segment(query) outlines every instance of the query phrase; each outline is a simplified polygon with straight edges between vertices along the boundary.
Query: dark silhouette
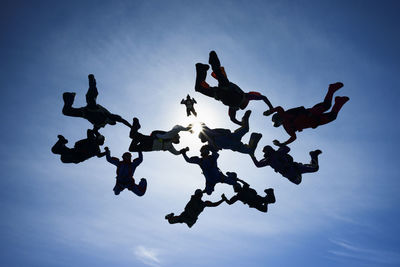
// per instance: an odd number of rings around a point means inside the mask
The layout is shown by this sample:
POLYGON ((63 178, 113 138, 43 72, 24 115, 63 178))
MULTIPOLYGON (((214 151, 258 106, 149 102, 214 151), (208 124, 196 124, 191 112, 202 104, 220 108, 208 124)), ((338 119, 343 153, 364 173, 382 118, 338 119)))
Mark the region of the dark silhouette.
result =
POLYGON ((181 154, 181 152, 176 150, 173 144, 179 144, 180 140, 179 131, 191 131, 191 125, 185 127, 178 125, 174 126, 169 132, 157 130, 152 132, 150 135, 143 135, 137 131, 141 128, 138 118, 133 118, 133 121, 130 133, 130 137, 132 140, 128 151, 136 152, 141 151, 168 151, 175 155, 181 154))
MULTIPOLYGON (((334 106, 330 112, 324 113, 330 109, 333 95, 337 90, 343 87, 343 83, 337 82, 329 85, 328 93, 326 95, 324 101, 315 105, 314 107, 306 109, 303 106, 291 109, 285 111, 282 107, 279 106, 264 112, 264 116, 268 116, 276 112, 278 112, 272 116, 272 120, 274 123, 274 127, 278 127, 282 125, 290 137, 286 142, 282 143, 284 146, 296 140, 296 131, 300 132, 304 129, 309 128, 314 128, 328 123, 336 119, 339 112, 342 107, 349 99, 349 97, 336 97, 334 106)), ((274 144, 277 145, 281 144, 278 140, 274 140, 274 144)))
POLYGON ((197 116, 197 114, 194 108, 194 104, 198 104, 197 103, 195 99, 190 97, 188 93, 186 99, 182 99, 181 104, 184 104, 186 107, 187 116, 189 117, 191 114, 191 113, 195 116, 197 116))
POLYGON ((108 124, 114 125, 118 122, 122 123, 130 127, 132 126, 119 115, 110 113, 107 109, 96 103, 96 99, 98 95, 98 91, 96 85, 96 81, 93 74, 88 74, 89 84, 89 88, 86 94, 86 100, 87 104, 85 107, 77 108, 72 108, 76 94, 72 92, 66 92, 63 94, 64 106, 62 112, 64 115, 68 116, 85 118, 86 119, 93 124, 95 131, 108 124))
POLYGON ((271 110, 273 107, 267 97, 258 92, 252 92, 244 93, 240 87, 229 81, 224 69, 221 65, 217 55, 215 51, 211 51, 209 57, 209 63, 211 66, 213 71, 212 76, 218 80, 218 87, 210 87, 206 81, 207 71, 209 69, 209 65, 198 63, 196 65, 196 77, 195 90, 205 95, 221 101, 225 105, 229 106, 229 116, 232 122, 241 125, 241 123, 236 118, 236 112, 240 109, 245 109, 251 100, 263 100, 271 110))
POLYGON ((305 164, 294 162, 292 157, 288 154, 290 150, 289 146, 281 145, 277 151, 270 146, 265 146, 263 150, 264 154, 264 158, 259 161, 256 159, 254 155, 251 155, 253 161, 256 166, 260 168, 261 167, 270 166, 277 172, 288 179, 293 183, 300 184, 302 180, 302 174, 305 173, 317 172, 319 168, 318 159, 318 155, 322 153, 321 150, 317 150, 309 152, 311 159, 310 164, 305 164))
POLYGON ((249 205, 249 207, 254 208, 262 212, 268 212, 268 204, 275 203, 275 199, 274 190, 270 188, 263 191, 267 194, 263 197, 257 194, 256 190, 250 188, 249 184, 242 180, 238 178, 236 179, 244 185, 242 187, 239 183, 233 186, 233 188, 236 193, 229 201, 223 193, 222 198, 227 204, 231 205, 239 200, 245 204, 249 205))
POLYGON ((87 138, 80 140, 76 142, 73 148, 69 148, 65 145, 69 142, 62 135, 58 135, 58 140, 51 150, 55 154, 61 155, 61 161, 64 163, 73 163, 77 164, 95 156, 99 157, 103 157, 105 154, 105 152, 101 152, 100 146, 104 144, 105 139, 102 135, 95 131, 89 129, 87 132, 87 138))
POLYGON ((138 153, 139 157, 131 161, 131 157, 132 157, 131 153, 127 152, 122 155, 122 162, 117 158, 110 156, 110 152, 108 148, 106 148, 106 157, 107 161, 116 166, 117 166, 116 174, 117 173, 115 188, 114 186, 113 190, 115 195, 119 195, 122 190, 127 189, 131 191, 135 194, 139 196, 143 196, 145 194, 147 186, 147 182, 145 178, 141 178, 141 179, 138 185, 135 182, 133 176, 137 166, 141 164, 143 160, 143 156, 142 151, 138 153))
POLYGON ((232 185, 235 185, 237 182, 236 178, 229 175, 224 175, 220 170, 217 165, 217 160, 219 156, 216 150, 211 147, 207 145, 205 145, 200 148, 201 157, 188 157, 185 152, 190 149, 186 148, 181 150, 181 152, 185 160, 189 163, 195 164, 199 165, 206 180, 206 185, 204 191, 206 193, 209 195, 213 192, 216 184, 219 183, 224 183, 232 185), (210 156, 210 151, 213 153, 210 156))
POLYGON ((165 218, 170 224, 181 223, 186 223, 190 229, 194 224, 195 224, 199 216, 203 211, 205 207, 215 207, 221 204, 224 200, 222 199, 216 202, 204 201, 202 199, 203 193, 201 189, 197 189, 193 195, 192 195, 190 200, 185 207, 184 211, 178 216, 174 216, 174 213, 171 213, 165 216, 165 218))
POLYGON ((224 149, 228 149, 242 153, 247 154, 254 153, 258 143, 262 136, 262 134, 258 133, 252 133, 249 140, 249 144, 243 144, 241 141, 242 137, 249 131, 249 125, 248 120, 251 113, 249 109, 245 114, 242 119, 242 126, 234 131, 233 133, 228 129, 217 128, 215 129, 211 129, 204 125, 202 127, 202 131, 200 131, 199 136, 200 140, 204 143, 206 142, 216 150, 224 149))

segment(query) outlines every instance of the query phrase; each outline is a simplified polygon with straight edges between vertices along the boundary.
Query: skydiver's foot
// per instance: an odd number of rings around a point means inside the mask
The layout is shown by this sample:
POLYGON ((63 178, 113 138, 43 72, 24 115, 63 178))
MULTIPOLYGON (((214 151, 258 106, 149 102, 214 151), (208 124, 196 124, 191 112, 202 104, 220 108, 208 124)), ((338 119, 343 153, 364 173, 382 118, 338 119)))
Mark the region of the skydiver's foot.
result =
POLYGON ((260 133, 252 133, 250 137, 249 146, 248 144, 249 148, 250 146, 251 154, 254 154, 256 148, 262 136, 262 134, 260 133))
POLYGON ((196 66, 196 70, 199 71, 204 71, 202 72, 206 71, 205 72, 209 69, 209 65, 200 63, 198 63, 194 66, 196 66))
POLYGON ((137 131, 138 130, 142 127, 141 126, 139 122, 138 118, 134 117, 133 120, 133 122, 131 127, 132 129, 137 131))
POLYGON ((267 188, 269 189, 265 189, 264 191, 267 195, 267 199, 268 203, 275 203, 276 201, 276 199, 274 193, 274 189, 272 188, 267 188))
POLYGON ((214 67, 219 68, 221 65, 217 55, 215 51, 211 51, 209 55, 209 64, 214 68, 212 69, 216 68, 214 67))
POLYGON ((322 151, 318 149, 317 150, 309 152, 309 153, 312 158, 316 157, 322 153, 322 151))
POLYGON ((330 84, 328 90, 333 91, 333 93, 335 92, 344 86, 343 83, 339 82, 335 82, 337 83, 330 84))
POLYGON ((174 213, 169 213, 171 214, 167 214, 165 217, 166 220, 170 220, 174 215, 174 213))
POLYGON ((344 97, 337 96, 339 97, 335 97, 335 104, 339 104, 337 105, 342 106, 348 101, 349 101, 349 97, 343 96, 344 97))
POLYGON ((56 136, 58 137, 60 143, 64 144, 68 143, 68 142, 67 138, 66 140, 64 136, 60 135, 56 136))
POLYGON ((269 116, 273 113, 271 109, 268 110, 263 112, 264 117, 265 116, 269 116))
POLYGON ((63 95, 63 99, 65 104, 68 105, 73 105, 71 104, 75 101, 74 100, 76 93, 72 92, 64 92, 63 95))
POLYGON ((241 123, 243 127, 246 123, 248 124, 249 117, 251 114, 251 110, 247 110, 242 118, 242 122, 241 123))

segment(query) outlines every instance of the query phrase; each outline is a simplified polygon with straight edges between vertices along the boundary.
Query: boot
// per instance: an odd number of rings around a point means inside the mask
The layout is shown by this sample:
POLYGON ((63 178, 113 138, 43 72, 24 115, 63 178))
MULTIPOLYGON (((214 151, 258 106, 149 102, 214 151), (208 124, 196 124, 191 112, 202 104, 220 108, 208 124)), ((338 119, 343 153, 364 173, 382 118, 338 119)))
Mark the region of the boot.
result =
POLYGON ((266 189, 263 191, 267 194, 266 198, 268 203, 275 203, 276 201, 276 199, 274 193, 274 189, 272 188, 268 188, 270 189, 266 189))

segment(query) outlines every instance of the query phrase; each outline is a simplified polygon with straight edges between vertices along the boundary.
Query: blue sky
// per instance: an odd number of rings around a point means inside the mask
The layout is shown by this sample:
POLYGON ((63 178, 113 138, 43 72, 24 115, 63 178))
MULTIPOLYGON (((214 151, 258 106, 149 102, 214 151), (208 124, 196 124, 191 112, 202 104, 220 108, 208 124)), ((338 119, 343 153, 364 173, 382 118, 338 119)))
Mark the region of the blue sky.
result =
MULTIPOLYGON (((3 266, 244 266, 400 266, 399 183, 397 148, 399 132, 397 120, 399 101, 399 4, 394 1, 192 1, 3 1, 0 13, 0 76, 1 100, 0 165, 1 185, 0 256, 3 266), (210 127, 237 128, 227 117, 227 108, 219 102, 194 92, 195 62, 207 63, 209 50, 217 51, 230 79, 247 91, 261 91, 273 104, 289 108, 302 105, 309 107, 322 100, 329 83, 340 81, 345 85, 336 95, 348 95, 350 99, 334 122, 314 130, 304 130, 291 146, 293 159, 300 162, 309 162, 308 151, 321 148, 320 169, 316 174, 306 174, 301 185, 291 184, 269 168, 256 169, 248 156, 227 151, 222 152, 218 163, 222 171, 234 171, 260 193, 267 187, 274 187, 277 201, 265 215, 239 203, 206 209, 191 230, 184 225, 169 225, 163 218, 169 212, 180 213, 195 190, 204 186, 204 179, 199 168, 167 152, 144 153, 144 162, 136 169, 135 178, 146 177, 149 185, 146 195, 140 198, 125 190, 117 197, 113 195, 115 168, 104 160, 95 158, 78 165, 63 164, 49 150, 61 133, 72 143, 83 138, 90 124, 83 119, 67 117, 61 114, 63 91, 76 91, 76 106, 84 105, 88 73, 95 74, 99 91, 98 103, 129 120, 135 116, 140 118, 143 133, 189 123, 180 100, 189 93, 196 98, 198 114, 210 127)), ((269 118, 262 116, 266 104, 256 102, 249 105, 251 131, 264 133, 256 153, 260 158, 262 147, 275 139, 286 140, 287 136, 282 128, 273 128, 269 118)), ((121 156, 129 146, 129 128, 119 124, 101 129, 114 156, 121 156)), ((178 148, 191 146, 190 156, 198 155, 199 140, 185 133, 178 148)), ((217 200, 222 192, 230 196, 234 193, 228 185, 218 185, 210 200, 217 200)), ((210 76, 208 82, 215 84, 210 76)))

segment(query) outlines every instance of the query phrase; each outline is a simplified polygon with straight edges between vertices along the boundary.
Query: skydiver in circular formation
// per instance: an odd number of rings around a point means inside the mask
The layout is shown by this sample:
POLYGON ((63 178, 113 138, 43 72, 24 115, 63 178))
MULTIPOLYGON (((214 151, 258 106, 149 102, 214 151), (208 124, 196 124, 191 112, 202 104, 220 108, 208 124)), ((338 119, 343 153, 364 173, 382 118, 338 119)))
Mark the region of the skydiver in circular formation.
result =
POLYGON ((258 92, 250 92, 246 93, 238 86, 228 80, 225 70, 221 65, 217 55, 215 51, 211 51, 209 55, 209 64, 211 65, 213 73, 211 75, 218 80, 218 87, 212 87, 206 82, 207 70, 209 69, 209 65, 198 63, 196 65, 196 76, 195 89, 196 91, 220 101, 229 107, 229 116, 232 122, 241 125, 241 122, 236 119, 236 112, 240 109, 245 109, 251 100, 263 100, 271 110, 273 107, 267 97, 258 92))
POLYGON ((135 171, 137 167, 141 164, 143 160, 143 156, 142 152, 138 152, 139 157, 131 161, 132 154, 126 151, 122 156, 122 162, 117 158, 110 156, 110 151, 106 146, 106 157, 107 161, 117 167, 116 173, 117 173, 116 179, 116 183, 113 189, 115 195, 119 195, 122 190, 127 189, 131 191, 138 196, 142 196, 145 194, 147 187, 147 182, 145 178, 141 178, 139 184, 135 184, 135 180, 133 177, 135 171))
POLYGON ((94 156, 101 157, 105 156, 106 152, 101 152, 100 147, 104 144, 105 138, 104 136, 95 131, 88 129, 87 132, 87 138, 80 140, 75 143, 73 148, 69 148, 65 145, 69 142, 64 136, 58 134, 58 140, 51 150, 55 154, 61 155, 60 159, 64 163, 74 163, 76 164, 84 161, 94 156))
POLYGON ((63 94, 64 106, 62 112, 65 116, 80 117, 86 119, 93 124, 94 130, 98 130, 108 124, 114 125, 118 122, 122 123, 129 127, 132 127, 128 122, 119 115, 110 113, 107 109, 100 105, 96 103, 98 92, 96 85, 96 81, 93 74, 88 74, 89 84, 89 88, 86 94, 86 101, 87 105, 80 108, 76 108, 72 107, 75 97, 76 93, 72 92, 66 92, 63 94))
POLYGON ((179 216, 174 216, 174 213, 166 214, 165 218, 170 224, 181 223, 186 223, 190 229, 194 224, 195 224, 199 216, 203 211, 207 207, 215 207, 220 205, 225 200, 223 199, 216 202, 206 201, 202 201, 203 192, 201 189, 197 189, 193 195, 192 195, 190 200, 185 207, 183 212, 179 216))
POLYGON ((286 131, 290 136, 290 138, 282 144, 277 140, 273 141, 275 145, 286 145, 296 140, 296 132, 300 132, 304 129, 309 128, 314 128, 328 123, 336 119, 340 110, 349 99, 349 97, 344 96, 335 98, 335 103, 330 112, 325 112, 330 109, 333 95, 336 91, 343 87, 343 83, 337 82, 329 85, 328 91, 323 102, 317 104, 311 108, 304 108, 303 106, 290 109, 285 111, 280 105, 272 109, 265 111, 263 115, 268 116, 275 113, 272 117, 274 127, 278 127, 282 125, 286 131))
MULTIPOLYGON (((275 200, 274 189, 270 188, 263 191, 267 194, 263 197, 257 194, 256 190, 252 189, 249 184, 242 180, 237 178, 238 183, 233 186, 234 192, 237 194, 232 197, 229 201, 223 193, 222 198, 226 203, 230 205, 234 204, 238 200, 242 202, 252 208, 256 208, 258 210, 262 212, 268 212, 268 204, 275 203, 276 199, 275 200)), ((233 174, 236 176, 236 173, 233 174)))
POLYGON ((237 184, 237 179, 233 176, 228 173, 225 176, 218 167, 217 162, 219 155, 216 150, 211 147, 207 145, 205 145, 200 148, 201 157, 197 157, 197 156, 189 158, 185 153, 190 149, 186 148, 181 150, 181 152, 186 162, 199 165, 206 180, 205 190, 203 191, 209 195, 213 192, 216 184, 219 183, 225 183, 231 185, 237 184))
POLYGON ((204 143, 208 141, 208 144, 216 150, 225 149, 230 149, 230 150, 246 154, 250 154, 254 153, 258 143, 262 136, 262 134, 258 133, 252 133, 249 140, 249 144, 243 144, 241 141, 242 137, 249 131, 249 124, 248 122, 251 112, 249 109, 244 115, 241 123, 241 127, 232 132, 228 129, 217 128, 215 129, 211 129, 204 125, 203 124, 202 129, 199 134, 200 141, 204 143))
POLYGON ((128 151, 137 152, 141 151, 145 152, 152 151, 168 151, 175 155, 179 155, 182 153, 174 148, 174 144, 179 144, 180 140, 179 131, 191 131, 191 125, 185 127, 178 125, 174 126, 169 132, 157 130, 152 132, 150 135, 144 135, 138 132, 141 126, 138 119, 134 117, 130 133, 130 137, 132 140, 128 151))
POLYGON ((290 148, 285 145, 281 145, 278 150, 274 150, 272 147, 267 145, 263 150, 264 154, 264 158, 260 160, 257 160, 253 153, 251 157, 256 167, 261 168, 261 167, 270 166, 274 169, 274 171, 279 173, 293 183, 297 185, 301 183, 302 179, 302 174, 307 173, 317 172, 319 170, 318 157, 322 152, 321 150, 317 150, 309 152, 311 159, 310 163, 306 164, 294 162, 293 158, 289 154, 290 148))

